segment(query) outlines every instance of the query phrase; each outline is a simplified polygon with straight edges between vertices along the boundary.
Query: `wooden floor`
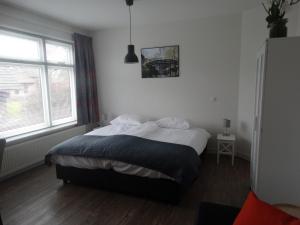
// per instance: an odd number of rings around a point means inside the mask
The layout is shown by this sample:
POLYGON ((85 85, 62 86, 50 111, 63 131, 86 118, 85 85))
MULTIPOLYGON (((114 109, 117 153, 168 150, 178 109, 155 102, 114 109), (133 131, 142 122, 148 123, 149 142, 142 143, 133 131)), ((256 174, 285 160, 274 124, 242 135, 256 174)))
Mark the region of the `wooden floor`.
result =
POLYGON ((197 207, 200 201, 208 201, 227 204, 235 206, 241 206, 249 190, 249 162, 238 158, 233 168, 228 157, 222 157, 219 166, 216 165, 216 159, 215 155, 207 155, 204 160, 199 178, 191 189, 184 197, 181 203, 177 205, 171 205, 101 190, 92 189, 73 185, 65 185, 60 181, 56 179, 54 167, 50 168, 42 166, 20 175, 4 182, 0 184, 0 209, 3 219, 4 225, 56 225, 60 224, 71 225, 99 225, 103 224, 108 225, 193 225, 197 207))

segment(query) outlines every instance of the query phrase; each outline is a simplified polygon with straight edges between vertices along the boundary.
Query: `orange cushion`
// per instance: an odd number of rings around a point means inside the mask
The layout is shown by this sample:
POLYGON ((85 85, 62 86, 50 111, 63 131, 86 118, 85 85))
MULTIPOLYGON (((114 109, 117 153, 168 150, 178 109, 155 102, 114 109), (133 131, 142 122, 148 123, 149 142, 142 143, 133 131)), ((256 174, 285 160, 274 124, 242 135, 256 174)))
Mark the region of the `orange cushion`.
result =
POLYGON ((241 210, 234 223, 234 225, 300 225, 300 219, 294 218, 296 217, 291 216, 280 210, 260 200, 259 200, 253 192, 250 192, 245 203, 244 204, 241 210))

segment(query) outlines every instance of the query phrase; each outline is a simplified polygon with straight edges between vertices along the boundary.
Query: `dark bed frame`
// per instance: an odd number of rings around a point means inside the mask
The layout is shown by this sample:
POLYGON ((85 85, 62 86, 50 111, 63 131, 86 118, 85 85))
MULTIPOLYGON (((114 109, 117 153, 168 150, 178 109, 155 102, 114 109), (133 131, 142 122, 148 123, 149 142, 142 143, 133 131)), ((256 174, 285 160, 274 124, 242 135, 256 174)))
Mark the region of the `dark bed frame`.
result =
POLYGON ((140 177, 131 175, 127 175, 118 173, 112 170, 97 169, 97 170, 82 169, 71 167, 67 167, 56 165, 56 174, 58 179, 62 179, 65 184, 71 183, 76 184, 99 188, 107 190, 143 197, 154 199, 175 204, 179 201, 181 196, 184 191, 183 187, 177 183, 170 180, 164 179, 152 179, 144 177, 140 177))
MULTIPOLYGON (((112 170, 97 169, 95 170, 83 169, 72 167, 67 167, 56 165, 56 172, 57 178, 63 180, 65 184, 73 183, 74 184, 82 185, 99 188, 107 190, 148 198, 174 204, 177 204, 180 200, 183 194, 187 188, 181 185, 174 181, 166 179, 156 179, 118 173, 112 170)), ((200 157, 201 161, 204 157, 204 151, 200 157)))

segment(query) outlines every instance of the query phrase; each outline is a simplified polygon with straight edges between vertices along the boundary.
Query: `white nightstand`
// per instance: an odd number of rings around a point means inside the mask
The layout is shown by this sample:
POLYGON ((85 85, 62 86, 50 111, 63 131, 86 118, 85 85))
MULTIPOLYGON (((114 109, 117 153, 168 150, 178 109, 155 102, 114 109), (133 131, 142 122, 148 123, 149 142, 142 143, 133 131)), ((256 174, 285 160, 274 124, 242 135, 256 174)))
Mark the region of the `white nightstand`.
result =
POLYGON ((223 134, 218 134, 217 137, 217 164, 219 164, 219 161, 220 155, 231 155, 232 159, 232 165, 234 165, 235 149, 235 143, 236 139, 235 135, 232 134, 228 136, 224 136, 223 134))

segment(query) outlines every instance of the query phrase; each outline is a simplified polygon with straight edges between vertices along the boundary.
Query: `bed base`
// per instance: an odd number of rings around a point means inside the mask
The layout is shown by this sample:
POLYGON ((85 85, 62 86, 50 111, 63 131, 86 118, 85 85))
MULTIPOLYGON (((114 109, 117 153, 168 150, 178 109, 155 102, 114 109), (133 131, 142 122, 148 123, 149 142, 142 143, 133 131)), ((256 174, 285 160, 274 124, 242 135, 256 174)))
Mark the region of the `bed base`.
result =
POLYGON ((58 179, 62 179, 65 184, 71 183, 76 184, 99 188, 103 189, 141 197, 149 198, 169 203, 176 204, 179 202, 185 190, 182 186, 175 182, 170 180, 164 179, 154 179, 148 178, 129 175, 121 174, 111 170, 95 169, 97 170, 82 169, 71 167, 67 167, 56 165, 56 174, 58 179))

